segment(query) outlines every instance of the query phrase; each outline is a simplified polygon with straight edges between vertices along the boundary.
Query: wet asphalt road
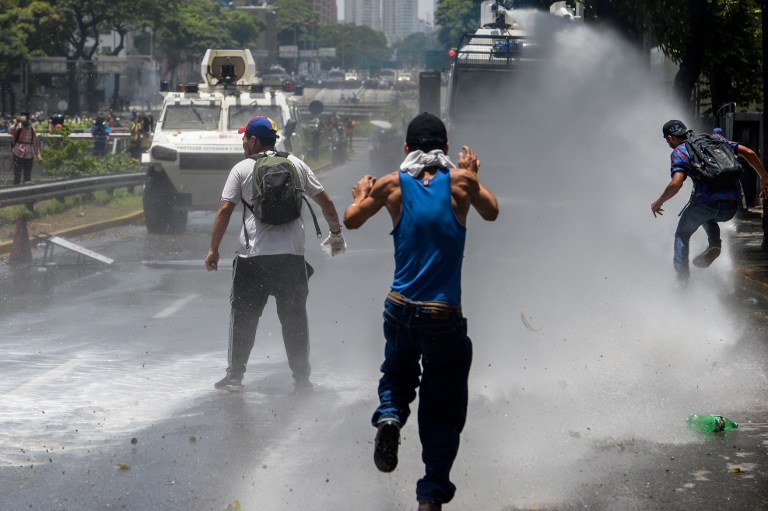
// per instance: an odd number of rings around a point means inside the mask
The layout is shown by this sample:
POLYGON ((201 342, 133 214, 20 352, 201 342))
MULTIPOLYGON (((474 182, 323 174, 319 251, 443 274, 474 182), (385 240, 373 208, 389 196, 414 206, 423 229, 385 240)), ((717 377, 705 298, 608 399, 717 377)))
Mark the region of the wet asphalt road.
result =
MULTIPOLYGON (((316 268, 309 297, 314 393, 294 394, 272 302, 262 316, 243 394, 218 393, 211 386, 225 372, 230 272, 207 273, 202 266, 213 215, 193 212, 186 234, 150 237, 141 226, 130 226, 74 240, 117 261, 113 266, 73 267, 74 256, 58 250, 53 267, 2 269, 0 388, 0 510, 227 510, 392 510, 415 509, 414 485, 421 472, 416 422, 404 426, 399 469, 389 475, 378 473, 371 462, 373 430, 368 421, 377 401, 375 392, 381 355, 380 310, 393 271, 388 219, 381 215, 359 232, 347 233, 348 255, 327 259, 309 232, 307 260, 316 268)), ((765 402, 766 337, 765 303, 724 286, 697 329, 686 339, 659 310, 616 306, 632 298, 602 283, 614 275, 594 277, 587 266, 569 277, 575 288, 586 274, 600 291, 570 290, 552 264, 540 277, 534 238, 516 227, 525 202, 491 174, 487 181, 496 185, 504 214, 496 224, 484 224, 472 217, 465 261, 464 298, 475 348, 469 418, 453 475, 459 491, 447 509, 476 510, 639 510, 713 508, 768 510, 768 407, 765 402), (742 424, 738 430, 716 436, 686 431, 684 415, 702 409, 729 415, 742 424)), ((351 164, 320 175, 341 212, 366 159, 358 150, 351 164)), ((231 253, 239 225, 235 214, 221 253, 231 253)), ((636 294, 643 283, 631 282, 636 294)))

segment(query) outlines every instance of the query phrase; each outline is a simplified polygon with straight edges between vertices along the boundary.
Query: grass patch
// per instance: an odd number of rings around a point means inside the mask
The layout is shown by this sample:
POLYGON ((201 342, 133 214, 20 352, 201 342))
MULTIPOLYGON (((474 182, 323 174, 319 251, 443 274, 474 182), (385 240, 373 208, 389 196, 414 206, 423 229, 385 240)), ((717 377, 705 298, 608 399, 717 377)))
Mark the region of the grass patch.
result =
POLYGON ((0 209, 0 227, 14 224, 20 216, 24 216, 27 221, 47 219, 54 216, 69 213, 90 206, 114 208, 128 212, 142 209, 142 193, 130 193, 124 189, 114 191, 111 195, 105 191, 100 191, 72 196, 61 199, 53 199, 36 202, 32 212, 25 206, 11 206, 0 209))

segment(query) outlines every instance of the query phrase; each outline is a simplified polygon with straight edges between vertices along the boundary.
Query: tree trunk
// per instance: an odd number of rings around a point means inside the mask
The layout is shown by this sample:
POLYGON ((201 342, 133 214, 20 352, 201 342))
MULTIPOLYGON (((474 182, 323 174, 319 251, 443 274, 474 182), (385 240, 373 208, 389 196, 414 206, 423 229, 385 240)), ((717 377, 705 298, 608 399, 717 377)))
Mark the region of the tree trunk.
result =
POLYGON ((80 113, 79 88, 77 62, 73 59, 68 59, 67 64, 68 86, 68 103, 67 114, 70 116, 76 115, 80 113))
POLYGON ((717 113, 720 108, 732 98, 732 78, 731 74, 727 74, 720 71, 711 79, 709 86, 711 95, 712 107, 712 111, 713 115, 717 113))
POLYGON ((10 76, 4 76, 0 81, 0 112, 5 112, 15 114, 16 112, 16 99, 10 76), (5 109, 7 105, 9 109, 5 109))
POLYGON ((693 92, 702 70, 707 34, 707 27, 708 11, 707 0, 688 0, 688 19, 690 36, 685 48, 678 72, 674 80, 674 92, 676 100, 685 106, 689 107, 692 113, 694 108, 693 97, 693 92))
POLYGON ((632 17, 627 16, 618 12, 611 0, 594 0, 594 16, 599 23, 608 25, 616 30, 631 43, 639 49, 644 49, 644 33, 636 15, 632 17))
POLYGON ((110 103, 110 108, 112 111, 123 110, 120 99, 120 80, 121 76, 120 73, 114 73, 114 91, 110 103))
POLYGON ((3 76, 0 80, 0 112, 11 112, 5 107, 7 106, 6 95, 6 91, 10 84, 7 77, 3 76))
POLYGON ((93 112, 98 112, 99 106, 99 100, 96 96, 97 78, 98 78, 97 69, 93 61, 90 60, 85 62, 86 74, 86 98, 88 111, 93 112))

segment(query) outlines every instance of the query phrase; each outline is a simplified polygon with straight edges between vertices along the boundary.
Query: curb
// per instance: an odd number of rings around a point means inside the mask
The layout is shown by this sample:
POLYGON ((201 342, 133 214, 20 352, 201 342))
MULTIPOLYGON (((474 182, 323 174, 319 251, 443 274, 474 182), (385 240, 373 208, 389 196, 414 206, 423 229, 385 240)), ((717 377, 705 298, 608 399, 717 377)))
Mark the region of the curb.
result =
MULTIPOLYGON (((92 233, 98 231, 128 224, 137 223, 142 220, 144 215, 143 210, 139 210, 124 216, 71 228, 49 234, 63 237, 68 236, 74 236, 92 233)), ((0 242, 0 257, 7 257, 10 255, 14 241, 10 241, 0 242)), ((30 243, 38 240, 34 237, 30 237, 30 243)))
POLYGON ((753 294, 760 295, 764 300, 768 301, 768 283, 762 280, 752 277, 749 271, 739 267, 732 269, 736 276, 737 285, 742 289, 753 294))

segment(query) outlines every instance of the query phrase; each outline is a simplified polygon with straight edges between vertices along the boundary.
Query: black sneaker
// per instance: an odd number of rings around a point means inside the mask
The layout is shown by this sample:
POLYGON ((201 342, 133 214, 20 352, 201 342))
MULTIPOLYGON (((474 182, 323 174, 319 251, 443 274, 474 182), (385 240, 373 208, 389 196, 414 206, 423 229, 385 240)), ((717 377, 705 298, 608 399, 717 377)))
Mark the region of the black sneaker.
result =
POLYGON ((397 457, 400 440, 400 424, 397 420, 389 418, 379 421, 375 439, 374 460, 376 467, 383 472, 391 472, 396 468, 398 461, 397 457))
POLYGON ((232 392, 242 392, 244 388, 241 379, 230 378, 229 376, 225 376, 224 378, 214 384, 214 388, 218 390, 226 390, 232 392))
POLYGON ((716 258, 720 255, 721 251, 721 246, 709 246, 699 255, 693 259, 693 264, 700 268, 705 268, 709 267, 716 258))

